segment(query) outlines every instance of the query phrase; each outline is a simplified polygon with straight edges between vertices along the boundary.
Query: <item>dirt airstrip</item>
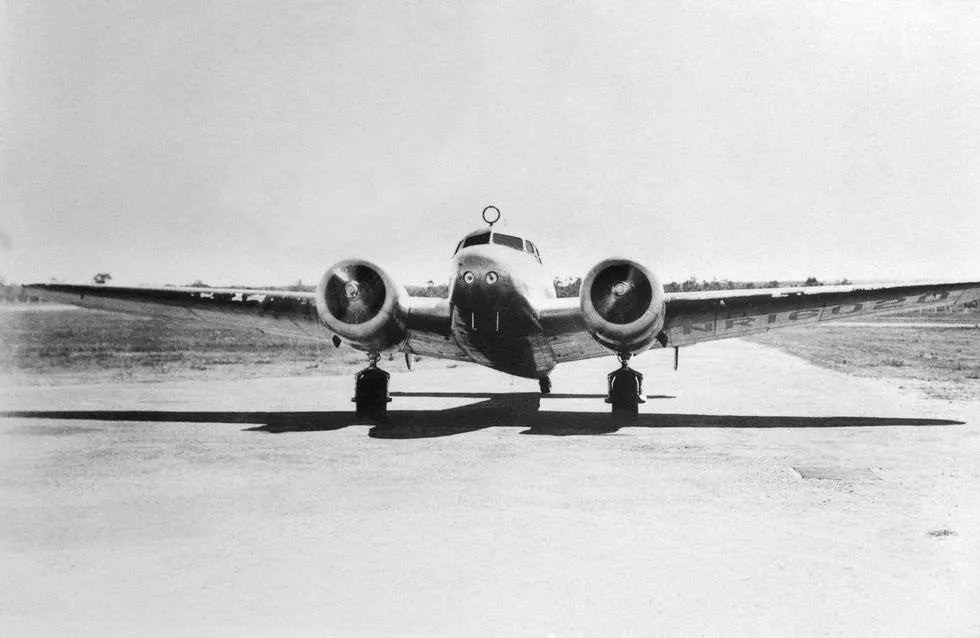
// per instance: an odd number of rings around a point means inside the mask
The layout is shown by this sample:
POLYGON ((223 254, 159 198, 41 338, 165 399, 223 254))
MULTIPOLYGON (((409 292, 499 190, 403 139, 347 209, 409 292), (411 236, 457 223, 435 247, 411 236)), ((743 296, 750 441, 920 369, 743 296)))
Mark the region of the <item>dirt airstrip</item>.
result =
POLYGON ((384 428, 359 423, 349 415, 350 379, 345 376, 194 379, 146 383, 6 385, 0 403, 0 634, 5 635, 787 635, 971 636, 980 634, 980 401, 940 400, 895 381, 861 378, 819 367, 760 344, 734 341, 690 347, 675 374, 670 355, 652 353, 636 359, 651 396, 635 426, 612 430, 599 397, 610 360, 561 366, 554 376, 554 397, 538 400, 533 383, 472 366, 423 365, 411 374, 394 361, 392 423, 384 428))

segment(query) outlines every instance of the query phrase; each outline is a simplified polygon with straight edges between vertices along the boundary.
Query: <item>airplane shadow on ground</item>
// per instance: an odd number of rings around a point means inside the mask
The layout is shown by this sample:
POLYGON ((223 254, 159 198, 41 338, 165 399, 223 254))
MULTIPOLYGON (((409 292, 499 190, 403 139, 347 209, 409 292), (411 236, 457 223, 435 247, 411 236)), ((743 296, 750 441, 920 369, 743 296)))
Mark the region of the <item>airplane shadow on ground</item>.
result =
MULTIPOLYGON (((414 393, 392 393, 393 397, 477 398, 485 400, 462 406, 438 410, 389 410, 386 421, 375 422, 356 416, 353 411, 260 412, 236 411, 149 411, 145 410, 23 411, 0 413, 0 417, 75 420, 187 423, 228 423, 254 425, 243 431, 273 433, 333 431, 356 425, 370 425, 370 437, 389 439, 408 439, 450 436, 493 427, 525 427, 521 434, 558 436, 610 434, 624 428, 824 428, 911 426, 917 427, 963 425, 962 421, 919 418, 778 416, 693 414, 642 412, 633 420, 616 422, 608 412, 583 412, 541 411, 541 400, 576 398, 601 399, 603 395, 575 394, 554 394, 543 397, 537 393, 462 393, 448 392, 414 393)), ((671 399, 675 397, 651 394, 647 400, 671 399)))

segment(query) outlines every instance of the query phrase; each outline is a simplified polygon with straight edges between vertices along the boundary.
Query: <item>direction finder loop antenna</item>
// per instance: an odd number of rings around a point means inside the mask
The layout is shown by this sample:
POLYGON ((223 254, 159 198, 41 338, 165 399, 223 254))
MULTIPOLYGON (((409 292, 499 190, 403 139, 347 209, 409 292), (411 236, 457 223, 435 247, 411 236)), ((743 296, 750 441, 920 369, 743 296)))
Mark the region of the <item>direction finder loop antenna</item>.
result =
POLYGON ((482 218, 491 227, 500 220, 501 214, 499 208, 494 205, 487 205, 482 212, 482 218))

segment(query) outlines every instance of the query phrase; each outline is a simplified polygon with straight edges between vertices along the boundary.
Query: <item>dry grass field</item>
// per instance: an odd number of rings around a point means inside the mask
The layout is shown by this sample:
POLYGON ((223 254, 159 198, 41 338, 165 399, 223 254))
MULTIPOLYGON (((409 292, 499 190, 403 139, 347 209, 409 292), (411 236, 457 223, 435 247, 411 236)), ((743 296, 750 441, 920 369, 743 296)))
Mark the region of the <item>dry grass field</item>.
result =
POLYGON ((775 331, 749 339, 754 342, 775 347, 818 365, 860 376, 902 379, 905 385, 921 390, 936 398, 955 399, 980 399, 980 311, 974 308, 967 310, 872 317, 862 321, 834 323, 815 328, 803 327, 775 331))
MULTIPOLYGON (((350 374, 364 365, 364 355, 349 348, 257 335, 244 336, 238 332, 202 324, 180 323, 56 306, 0 306, 0 377, 6 385, 42 385, 209 378, 242 378, 350 374)), ((775 347, 816 364, 860 376, 898 378, 934 397, 957 399, 980 398, 980 328, 961 326, 980 324, 980 310, 956 312, 884 316, 849 325, 840 324, 786 329, 751 338, 756 343, 775 347)), ((424 366, 453 365, 448 362, 425 361, 424 366)), ((404 365, 398 356, 388 366, 397 369, 404 365)))
POLYGON ((245 336, 238 332, 204 324, 170 323, 162 320, 59 306, 0 306, 0 374, 8 384, 25 385, 60 383, 93 383, 233 376, 252 377, 333 374, 355 369, 364 356, 348 348, 336 349, 331 345, 297 341, 257 334, 245 336))

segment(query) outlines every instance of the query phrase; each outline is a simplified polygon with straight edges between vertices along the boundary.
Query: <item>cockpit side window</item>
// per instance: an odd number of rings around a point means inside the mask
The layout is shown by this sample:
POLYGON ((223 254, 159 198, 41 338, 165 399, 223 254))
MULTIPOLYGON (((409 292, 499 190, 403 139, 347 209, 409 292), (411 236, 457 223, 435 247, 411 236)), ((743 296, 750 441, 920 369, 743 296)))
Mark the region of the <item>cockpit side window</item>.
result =
POLYGON ((500 233, 494 233, 493 238, 493 243, 510 247, 520 251, 524 251, 524 241, 520 238, 513 236, 500 233))
POLYGON ((539 263, 541 262, 540 256, 536 247, 530 240, 526 240, 526 251, 532 254, 536 258, 539 263))
POLYGON ((463 242, 462 247, 466 247, 483 244, 488 244, 490 241, 490 232, 474 235, 466 238, 463 242))
POLYGON ((457 245, 456 249, 454 251, 453 255, 457 254, 459 251, 463 246, 463 240, 461 240, 457 245))

